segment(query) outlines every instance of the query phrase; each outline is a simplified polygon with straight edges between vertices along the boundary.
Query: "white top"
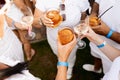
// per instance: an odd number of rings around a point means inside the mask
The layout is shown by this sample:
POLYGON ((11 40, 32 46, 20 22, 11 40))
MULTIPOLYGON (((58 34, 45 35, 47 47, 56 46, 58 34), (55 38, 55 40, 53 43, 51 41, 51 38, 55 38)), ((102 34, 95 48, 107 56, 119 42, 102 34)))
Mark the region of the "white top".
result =
MULTIPOLYGON (((16 22, 21 22, 21 19, 24 14, 23 14, 19 8, 18 9, 14 3, 13 2, 10 8, 7 12, 6 15, 16 22)), ((16 29, 16 28, 12 26, 11 29, 16 29)))
MULTIPOLYGON (((8 26, 5 21, 4 28, 4 33, 5 33, 3 37, 0 41, 0 63, 6 64, 6 65, 10 66, 14 66, 18 63, 20 62, 24 62, 24 56, 21 42, 19 40, 17 37, 8 26)), ((3 80, 41 80, 41 79, 34 77, 28 70, 23 70, 21 75, 21 73, 15 74, 3 80)))
MULTIPOLYGON (((96 0, 96 1, 99 5, 99 16, 101 14, 106 10, 112 6, 114 7, 112 8, 104 14, 101 18, 101 20, 107 24, 110 28, 118 32, 120 32, 120 18, 117 16, 120 15, 120 0, 96 0)), ((101 58, 103 62, 103 66, 104 72, 105 74, 108 70, 109 72, 110 67, 112 63, 113 62, 109 60, 104 54, 105 53, 103 53, 98 49, 94 43, 90 43, 91 48, 92 52, 93 52, 100 56, 99 58, 101 58)), ((103 39, 103 40, 107 41, 107 43, 119 49, 120 49, 120 45, 116 42, 110 39, 105 38, 107 37, 101 36, 103 39)))
POLYGON ((14 66, 15 65, 19 62, 23 62, 24 61, 24 57, 22 48, 22 44, 21 43, 15 34, 11 31, 10 27, 7 27, 9 26, 5 23, 7 22, 4 22, 4 35, 2 39, 0 41, 0 62, 10 66, 14 66))
POLYGON ((22 16, 23 16, 23 14, 19 8, 18 9, 14 3, 12 3, 12 4, 9 10, 8 10, 6 15, 14 20, 14 21, 19 22, 20 21, 22 16))
MULTIPOLYGON (((65 8, 66 20, 60 24, 57 28, 51 28, 47 27, 47 37, 48 41, 52 48, 55 54, 56 53, 57 55, 57 44, 56 46, 57 42, 56 44, 58 31, 61 27, 67 27, 65 26, 73 27, 79 23, 81 16, 81 12, 82 12, 86 11, 89 7, 89 5, 88 0, 65 0, 64 5, 65 3, 65 8)), ((49 9, 51 8, 55 8, 59 9, 59 6, 62 1, 63 0, 36 0, 36 5, 35 5, 37 9, 38 9, 44 12, 49 9)))

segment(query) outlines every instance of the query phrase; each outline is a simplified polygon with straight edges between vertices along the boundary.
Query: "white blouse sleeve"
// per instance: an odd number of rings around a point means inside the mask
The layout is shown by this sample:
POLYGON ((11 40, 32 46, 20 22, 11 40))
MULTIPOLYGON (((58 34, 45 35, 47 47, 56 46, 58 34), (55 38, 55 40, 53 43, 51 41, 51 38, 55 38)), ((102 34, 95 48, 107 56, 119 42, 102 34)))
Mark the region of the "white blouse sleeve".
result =
POLYGON ((45 4, 44 0, 36 0, 36 2, 35 7, 40 10, 44 12, 45 10, 45 4))
POLYGON ((110 69, 108 73, 106 73, 102 80, 120 80, 119 78, 120 72, 120 56, 118 57, 114 60, 110 69))

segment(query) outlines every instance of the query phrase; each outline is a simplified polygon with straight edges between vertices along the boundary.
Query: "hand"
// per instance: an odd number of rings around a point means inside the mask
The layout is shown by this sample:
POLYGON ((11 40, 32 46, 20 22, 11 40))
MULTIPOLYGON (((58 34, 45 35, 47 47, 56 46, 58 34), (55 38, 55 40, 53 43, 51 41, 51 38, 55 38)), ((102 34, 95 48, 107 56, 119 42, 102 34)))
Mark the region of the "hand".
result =
POLYGON ((74 34, 74 39, 69 43, 65 45, 62 45, 60 42, 59 37, 58 40, 58 55, 59 61, 64 62, 66 62, 70 54, 70 53, 76 44, 77 40, 76 41, 76 36, 74 34))
POLYGON ((108 33, 110 29, 103 21, 100 21, 101 25, 95 26, 95 28, 92 28, 96 33, 102 35, 106 36, 108 33))
POLYGON ((88 29, 88 32, 82 35, 84 36, 81 37, 86 37, 92 42, 96 44, 99 42, 101 42, 102 38, 101 40, 100 36, 95 33, 91 28, 90 26, 88 29))
POLYGON ((46 13, 45 13, 41 16, 41 20, 44 25, 48 27, 52 27, 51 28, 54 26, 52 20, 46 17, 46 13))
POLYGON ((14 26, 19 29, 24 30, 28 30, 29 26, 21 24, 22 23, 16 22, 15 22, 14 26))

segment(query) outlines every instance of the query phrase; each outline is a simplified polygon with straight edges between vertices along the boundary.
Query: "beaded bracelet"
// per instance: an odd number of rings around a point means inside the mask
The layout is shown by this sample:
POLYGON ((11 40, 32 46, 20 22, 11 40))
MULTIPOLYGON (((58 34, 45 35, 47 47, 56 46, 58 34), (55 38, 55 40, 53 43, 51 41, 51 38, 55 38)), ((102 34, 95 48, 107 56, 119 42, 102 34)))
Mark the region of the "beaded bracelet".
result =
POLYGON ((106 41, 105 41, 101 44, 96 46, 99 48, 103 48, 106 44, 106 41))
POLYGON ((111 29, 110 29, 109 33, 105 36, 108 38, 110 38, 112 35, 114 31, 111 29))
POLYGON ((57 64, 57 66, 64 66, 68 67, 68 62, 60 62, 60 60, 57 64))

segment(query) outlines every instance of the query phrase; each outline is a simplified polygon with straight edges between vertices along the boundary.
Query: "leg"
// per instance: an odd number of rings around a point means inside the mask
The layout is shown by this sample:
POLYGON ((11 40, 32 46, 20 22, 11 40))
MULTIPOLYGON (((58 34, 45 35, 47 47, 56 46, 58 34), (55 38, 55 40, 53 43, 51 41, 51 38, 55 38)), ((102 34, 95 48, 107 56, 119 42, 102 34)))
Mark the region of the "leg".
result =
POLYGON ((77 48, 76 46, 72 51, 68 59, 69 67, 68 65, 67 75, 67 79, 70 79, 72 77, 72 73, 75 62, 76 58, 76 54, 77 48))
POLYGON ((86 71, 91 71, 97 73, 101 73, 102 71, 102 60, 99 58, 96 57, 98 56, 94 57, 94 65, 90 64, 85 64, 83 65, 83 69, 88 70, 86 71))
POLYGON ((9 66, 3 63, 0 63, 0 70, 4 69, 9 68, 9 66))
POLYGON ((96 71, 101 70, 99 69, 103 66, 102 65, 101 59, 95 57, 94 60, 94 70, 96 71))
POLYGON ((20 37, 20 39, 24 47, 24 51, 26 55, 27 60, 31 60, 35 53, 34 49, 31 48, 31 46, 30 42, 23 36, 28 32, 24 30, 18 30, 20 37))

